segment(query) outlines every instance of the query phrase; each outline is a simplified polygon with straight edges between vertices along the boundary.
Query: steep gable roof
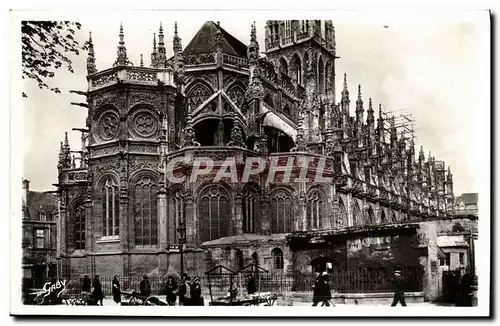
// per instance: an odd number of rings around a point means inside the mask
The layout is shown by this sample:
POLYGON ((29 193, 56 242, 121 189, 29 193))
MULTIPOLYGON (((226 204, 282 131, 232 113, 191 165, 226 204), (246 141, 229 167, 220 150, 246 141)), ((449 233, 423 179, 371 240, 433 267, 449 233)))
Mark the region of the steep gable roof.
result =
POLYGON ((43 212, 46 214, 51 214, 57 209, 58 205, 57 197, 55 195, 48 193, 32 191, 29 191, 28 196, 28 203, 24 209, 28 219, 37 220, 39 217, 39 213, 43 212))
MULTIPOLYGON (((217 24, 211 21, 205 22, 186 47, 183 52, 184 55, 200 54, 205 53, 212 53, 216 51, 215 36, 217 29, 217 24)), ((222 52, 232 55, 242 57, 247 57, 247 46, 222 28, 220 28, 222 36, 222 52)))
POLYGON ((478 193, 463 193, 458 199, 457 197, 457 201, 462 201, 465 205, 476 204, 478 203, 478 193))

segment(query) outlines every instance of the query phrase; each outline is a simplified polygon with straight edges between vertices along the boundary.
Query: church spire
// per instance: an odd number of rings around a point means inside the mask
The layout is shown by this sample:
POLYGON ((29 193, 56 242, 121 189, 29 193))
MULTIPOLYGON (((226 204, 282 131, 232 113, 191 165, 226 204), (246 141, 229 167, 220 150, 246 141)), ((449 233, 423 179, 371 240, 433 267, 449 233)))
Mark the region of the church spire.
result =
POLYGON ((349 113, 349 105, 350 101, 349 98, 349 94, 347 84, 347 75, 348 74, 344 73, 344 78, 343 89, 341 95, 341 102, 342 110, 345 115, 348 115, 349 113))
POLYGON ((144 66, 143 59, 143 54, 140 54, 140 67, 143 67, 144 66))
POLYGON ((182 48, 181 39, 178 35, 178 29, 177 22, 175 22, 174 25, 174 29, 173 46, 173 50, 175 55, 181 52, 182 52, 182 48))
POLYGON ((250 44, 247 48, 247 55, 249 60, 253 61, 257 61, 259 56, 259 46, 256 35, 256 23, 254 22, 251 26, 250 44))
POLYGON ((369 102, 369 107, 367 111, 367 124, 370 126, 374 126, 374 112, 373 107, 372 100, 370 97, 369 102))
POLYGON ((166 54, 166 50, 164 41, 164 37, 162 23, 160 22, 158 38, 158 62, 159 68, 165 68, 167 59, 166 54))
POLYGON ((89 33, 89 48, 87 60, 87 74, 89 75, 94 73, 97 72, 95 61, 94 46, 92 40, 92 35, 90 31, 89 33))
POLYGON ((246 146, 244 140, 242 129, 239 121, 237 117, 236 113, 233 113, 233 127, 231 133, 230 142, 226 145, 231 146, 241 147, 245 148, 246 146))
POLYGON ((217 29, 215 35, 215 44, 218 50, 221 50, 222 48, 222 34, 220 26, 220 23, 221 22, 217 21, 217 29))
POLYGON ((120 24, 119 43, 119 44, 117 48, 117 59, 114 64, 114 66, 122 66, 131 65, 131 63, 128 58, 127 55, 124 38, 123 26, 121 22, 120 24))
POLYGON ((151 54, 151 66, 152 68, 156 68, 157 67, 157 63, 158 55, 156 43, 156 33, 153 33, 153 51, 151 54))
POLYGON ((361 85, 358 85, 358 98, 356 102, 356 118, 358 125, 361 125, 363 122, 363 115, 364 111, 362 98, 361 89, 361 85))

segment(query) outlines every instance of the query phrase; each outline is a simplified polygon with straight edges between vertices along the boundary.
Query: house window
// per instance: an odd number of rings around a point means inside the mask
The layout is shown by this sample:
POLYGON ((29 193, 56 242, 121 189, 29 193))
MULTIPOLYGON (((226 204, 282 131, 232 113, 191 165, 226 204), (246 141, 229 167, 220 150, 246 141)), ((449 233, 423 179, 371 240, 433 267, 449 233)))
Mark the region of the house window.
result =
POLYGON ((85 211, 83 205, 80 205, 75 208, 74 215, 74 238, 75 244, 74 242, 75 248, 76 250, 80 250, 85 249, 85 211))
POLYGON ((43 229, 37 229, 36 232, 36 240, 35 244, 36 248, 45 248, 45 233, 43 229))
POLYGON ((135 234, 135 244, 141 246, 153 246, 158 244, 158 235, 157 202, 156 197, 157 187, 153 180, 149 176, 144 176, 135 184, 134 199, 135 234))
POLYGON ((46 221, 46 216, 45 212, 40 212, 39 215, 40 221, 46 221))
POLYGON ((272 213, 271 227, 272 233, 285 233, 292 232, 293 228, 293 221, 292 198, 290 194, 286 191, 280 189, 275 192, 272 197, 271 202, 271 215, 272 213))
POLYGON ((103 223, 103 236, 107 237, 119 235, 119 198, 118 185, 112 178, 108 178, 105 183, 101 191, 102 197, 103 223))
POLYGON ((273 266, 273 270, 283 270, 284 266, 283 259, 283 253, 281 249, 279 248, 274 248, 271 253, 272 254, 273 266))
POLYGON ((229 236, 230 225, 230 209, 228 197, 224 191, 220 188, 215 186, 206 189, 200 197, 199 215, 201 224, 201 241, 208 241, 224 237, 229 236))
POLYGON ((239 271, 244 268, 244 258, 243 254, 241 250, 237 250, 236 253, 236 270, 239 271))
POLYGON ((464 253, 459 253, 459 261, 460 265, 464 265, 464 255, 465 257, 464 253))

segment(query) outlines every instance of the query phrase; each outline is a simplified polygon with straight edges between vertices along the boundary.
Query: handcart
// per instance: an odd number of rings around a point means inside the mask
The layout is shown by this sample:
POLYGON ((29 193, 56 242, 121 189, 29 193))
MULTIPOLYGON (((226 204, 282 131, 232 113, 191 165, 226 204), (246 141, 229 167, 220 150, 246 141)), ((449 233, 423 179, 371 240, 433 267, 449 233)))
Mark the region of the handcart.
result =
POLYGON ((158 297, 154 296, 146 296, 141 294, 134 291, 129 292, 127 291, 121 291, 122 295, 125 295, 126 299, 128 299, 128 301, 123 301, 122 300, 121 305, 135 306, 167 306, 168 304, 160 300, 158 297))

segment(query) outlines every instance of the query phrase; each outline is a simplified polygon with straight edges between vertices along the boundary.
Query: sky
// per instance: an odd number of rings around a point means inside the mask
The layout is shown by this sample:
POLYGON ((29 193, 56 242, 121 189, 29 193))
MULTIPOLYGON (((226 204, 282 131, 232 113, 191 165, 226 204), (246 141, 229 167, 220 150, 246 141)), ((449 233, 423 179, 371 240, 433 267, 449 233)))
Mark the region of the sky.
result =
MULTIPOLYGON (((66 19, 77 19, 82 25, 82 30, 78 32, 77 39, 84 42, 88 37, 88 32, 92 31, 98 71, 109 68, 116 59, 119 25, 123 23, 127 53, 133 63, 139 66, 140 54, 144 55, 144 65, 149 67, 153 34, 158 32, 159 24, 162 20, 168 54, 172 55, 172 43, 174 20, 178 23, 179 34, 184 48, 206 20, 219 21, 224 29, 247 45, 250 38, 250 26, 255 19, 260 47, 263 52, 265 19, 333 19, 337 46, 336 74, 337 102, 342 88, 343 74, 347 74, 348 85, 351 96, 351 110, 354 110, 358 84, 361 84, 365 110, 370 96, 376 109, 381 102, 385 111, 406 110, 416 122, 416 151, 422 144, 427 158, 430 150, 437 160, 444 160, 451 168, 454 178, 454 190, 456 195, 466 192, 480 192, 489 178, 484 165, 490 160, 490 116, 489 17, 487 12, 315 12, 305 18, 304 12, 196 12, 138 11, 119 13, 71 13, 66 19)), ((83 102, 83 97, 68 93, 73 89, 85 91, 87 87, 86 74, 86 54, 72 57, 75 74, 60 70, 49 84, 61 88, 62 94, 53 94, 47 90, 41 91, 31 80, 21 84, 28 97, 22 100, 22 122, 20 135, 23 146, 23 178, 30 180, 30 188, 34 190, 54 190, 52 184, 57 182, 57 163, 60 144, 67 130, 72 149, 80 150, 80 133, 70 129, 84 127, 87 110, 82 107, 72 106, 69 102, 83 102)))

